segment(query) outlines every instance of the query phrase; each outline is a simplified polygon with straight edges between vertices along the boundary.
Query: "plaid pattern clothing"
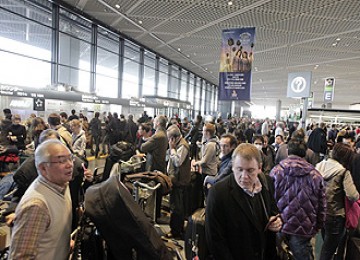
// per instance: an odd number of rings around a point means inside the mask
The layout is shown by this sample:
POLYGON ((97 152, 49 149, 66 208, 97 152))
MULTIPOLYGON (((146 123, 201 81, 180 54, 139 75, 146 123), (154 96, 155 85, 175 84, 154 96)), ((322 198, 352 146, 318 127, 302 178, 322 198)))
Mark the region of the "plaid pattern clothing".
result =
MULTIPOLYGON (((11 240, 10 255, 10 259, 37 259, 37 254, 38 244, 40 239, 50 225, 50 214, 45 202, 38 198, 34 198, 19 204, 15 212, 16 216, 14 223, 14 227, 11 240)), ((39 181, 61 196, 65 195, 66 188, 63 188, 48 181, 39 174, 39 181)))

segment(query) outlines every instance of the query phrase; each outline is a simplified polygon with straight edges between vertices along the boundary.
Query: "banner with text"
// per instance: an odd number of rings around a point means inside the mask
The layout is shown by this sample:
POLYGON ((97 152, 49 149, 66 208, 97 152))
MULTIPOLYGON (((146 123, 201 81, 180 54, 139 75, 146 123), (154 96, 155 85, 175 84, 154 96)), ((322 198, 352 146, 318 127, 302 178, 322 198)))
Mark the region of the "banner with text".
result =
POLYGON ((324 101, 325 103, 332 102, 334 97, 334 96, 335 78, 331 77, 332 78, 327 78, 325 79, 324 96, 324 101))
POLYGON ((250 101, 251 85, 251 74, 253 59, 254 59, 253 50, 255 38, 255 27, 250 28, 243 28, 222 30, 222 41, 220 61, 219 86, 219 91, 218 100, 243 100, 250 101))

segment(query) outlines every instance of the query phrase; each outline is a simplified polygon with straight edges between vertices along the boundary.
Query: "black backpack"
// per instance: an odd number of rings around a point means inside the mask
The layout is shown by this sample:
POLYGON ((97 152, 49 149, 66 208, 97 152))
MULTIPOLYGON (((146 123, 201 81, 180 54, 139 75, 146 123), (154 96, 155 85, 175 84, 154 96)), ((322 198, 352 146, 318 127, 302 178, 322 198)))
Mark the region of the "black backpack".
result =
POLYGON ((135 149, 134 145, 128 142, 122 141, 120 141, 110 147, 110 151, 109 158, 114 162, 119 162, 120 160, 124 161, 128 161, 135 153, 135 149))

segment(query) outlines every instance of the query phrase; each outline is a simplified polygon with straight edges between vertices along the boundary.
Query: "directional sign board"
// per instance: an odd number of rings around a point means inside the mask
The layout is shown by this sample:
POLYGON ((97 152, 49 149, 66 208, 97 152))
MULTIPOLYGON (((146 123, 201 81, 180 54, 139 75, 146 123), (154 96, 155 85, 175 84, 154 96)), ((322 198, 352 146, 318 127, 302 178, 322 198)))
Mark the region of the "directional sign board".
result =
POLYGON ((289 73, 288 76, 288 80, 287 97, 298 98, 303 98, 308 97, 310 96, 311 78, 311 72, 299 72, 297 73, 289 73))

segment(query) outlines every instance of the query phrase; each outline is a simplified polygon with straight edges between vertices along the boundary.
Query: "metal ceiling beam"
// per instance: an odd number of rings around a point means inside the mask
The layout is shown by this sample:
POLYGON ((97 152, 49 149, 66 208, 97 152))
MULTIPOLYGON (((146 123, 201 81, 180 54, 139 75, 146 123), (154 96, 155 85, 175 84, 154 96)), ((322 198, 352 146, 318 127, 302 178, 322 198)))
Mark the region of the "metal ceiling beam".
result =
MULTIPOLYGON (((128 9, 125 13, 127 16, 130 13, 136 8, 143 2, 144 2, 144 0, 140 0, 138 1, 128 9)), ((116 26, 123 18, 124 17, 119 17, 119 18, 114 21, 114 22, 109 25, 111 26, 116 26)))
POLYGON ((88 1, 89 0, 80 0, 77 5, 77 9, 78 8, 83 11, 84 8, 88 1))

